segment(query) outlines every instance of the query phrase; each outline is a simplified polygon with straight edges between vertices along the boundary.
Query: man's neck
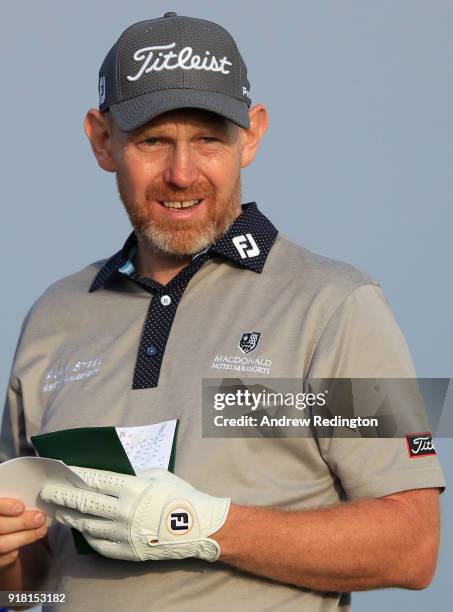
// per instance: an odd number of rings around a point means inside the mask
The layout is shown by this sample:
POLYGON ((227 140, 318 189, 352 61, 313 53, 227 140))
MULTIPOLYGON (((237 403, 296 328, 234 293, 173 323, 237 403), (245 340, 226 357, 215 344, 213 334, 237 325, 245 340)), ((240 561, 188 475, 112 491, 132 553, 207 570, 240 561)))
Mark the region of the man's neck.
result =
POLYGON ((134 265, 137 273, 141 276, 150 278, 164 285, 168 284, 179 272, 190 263, 192 257, 188 256, 183 259, 176 258, 169 255, 166 255, 154 250, 148 245, 144 245, 142 241, 138 238, 137 251, 134 260, 134 265))

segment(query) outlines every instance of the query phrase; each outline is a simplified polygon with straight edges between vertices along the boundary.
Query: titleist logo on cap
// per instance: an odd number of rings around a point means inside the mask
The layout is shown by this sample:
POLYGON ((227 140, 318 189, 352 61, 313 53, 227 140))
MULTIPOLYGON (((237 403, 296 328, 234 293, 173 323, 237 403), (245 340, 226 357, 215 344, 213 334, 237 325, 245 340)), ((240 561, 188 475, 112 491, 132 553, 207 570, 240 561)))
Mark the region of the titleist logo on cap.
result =
POLYGON ((225 66, 232 66, 232 62, 228 61, 226 55, 220 60, 208 50, 205 51, 205 57, 195 54, 192 47, 186 46, 177 53, 172 51, 176 45, 176 42, 166 45, 160 45, 144 47, 135 51, 132 58, 137 62, 143 62, 135 75, 127 75, 128 81, 136 81, 144 74, 153 71, 159 72, 165 70, 172 70, 179 68, 186 70, 201 70, 219 72, 226 74, 230 73, 225 66))

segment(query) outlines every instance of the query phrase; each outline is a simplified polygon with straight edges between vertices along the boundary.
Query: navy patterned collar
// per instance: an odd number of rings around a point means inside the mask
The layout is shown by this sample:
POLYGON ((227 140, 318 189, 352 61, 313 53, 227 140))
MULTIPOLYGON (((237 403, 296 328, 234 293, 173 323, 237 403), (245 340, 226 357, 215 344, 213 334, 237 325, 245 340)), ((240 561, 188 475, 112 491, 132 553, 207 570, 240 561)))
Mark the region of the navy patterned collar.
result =
MULTIPOLYGON (((277 230, 264 214, 259 211, 256 202, 251 202, 242 205, 242 212, 219 240, 204 251, 193 256, 192 263, 203 253, 205 258, 219 256, 231 261, 242 267, 261 273, 270 250, 273 245, 278 234, 277 230)), ((97 274, 88 291, 93 292, 101 287, 119 272, 133 277, 135 272, 131 261, 137 247, 137 239, 134 231, 127 239, 122 249, 109 258, 97 274)))

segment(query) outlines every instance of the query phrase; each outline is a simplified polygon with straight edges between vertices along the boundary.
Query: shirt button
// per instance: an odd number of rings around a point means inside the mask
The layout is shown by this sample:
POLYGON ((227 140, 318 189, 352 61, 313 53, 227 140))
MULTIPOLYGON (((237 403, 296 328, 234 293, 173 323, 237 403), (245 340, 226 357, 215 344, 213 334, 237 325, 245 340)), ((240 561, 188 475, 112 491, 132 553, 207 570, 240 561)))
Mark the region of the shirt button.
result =
POLYGON ((171 297, 168 295, 163 295, 160 300, 160 301, 163 306, 167 306, 171 304, 171 297))
POLYGON ((147 347, 146 352, 147 355, 153 357, 151 356, 155 356, 157 352, 157 350, 156 346, 152 346, 154 345, 147 347))

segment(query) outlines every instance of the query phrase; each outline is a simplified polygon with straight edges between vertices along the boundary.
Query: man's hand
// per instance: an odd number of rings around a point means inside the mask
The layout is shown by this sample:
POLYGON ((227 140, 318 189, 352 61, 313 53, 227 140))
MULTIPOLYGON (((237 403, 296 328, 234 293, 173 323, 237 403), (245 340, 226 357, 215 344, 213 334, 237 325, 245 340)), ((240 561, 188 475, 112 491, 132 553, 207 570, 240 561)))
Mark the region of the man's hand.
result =
POLYGON ((47 528, 44 514, 37 510, 26 510, 23 503, 20 500, 8 498, 0 498, 0 573, 4 572, 12 566, 17 561, 19 554, 19 549, 29 545, 45 537, 47 533, 47 528))
POLYGON ((220 555, 220 546, 209 536, 221 528, 225 521, 229 510, 230 499, 213 497, 197 490, 193 486, 166 470, 152 469, 147 471, 147 479, 114 472, 69 466, 89 485, 91 490, 85 490, 69 485, 64 486, 50 482, 42 488, 40 495, 45 501, 65 507, 56 511, 56 521, 79 530, 94 550, 107 557, 137 561, 196 557, 209 561, 216 561, 220 555))

